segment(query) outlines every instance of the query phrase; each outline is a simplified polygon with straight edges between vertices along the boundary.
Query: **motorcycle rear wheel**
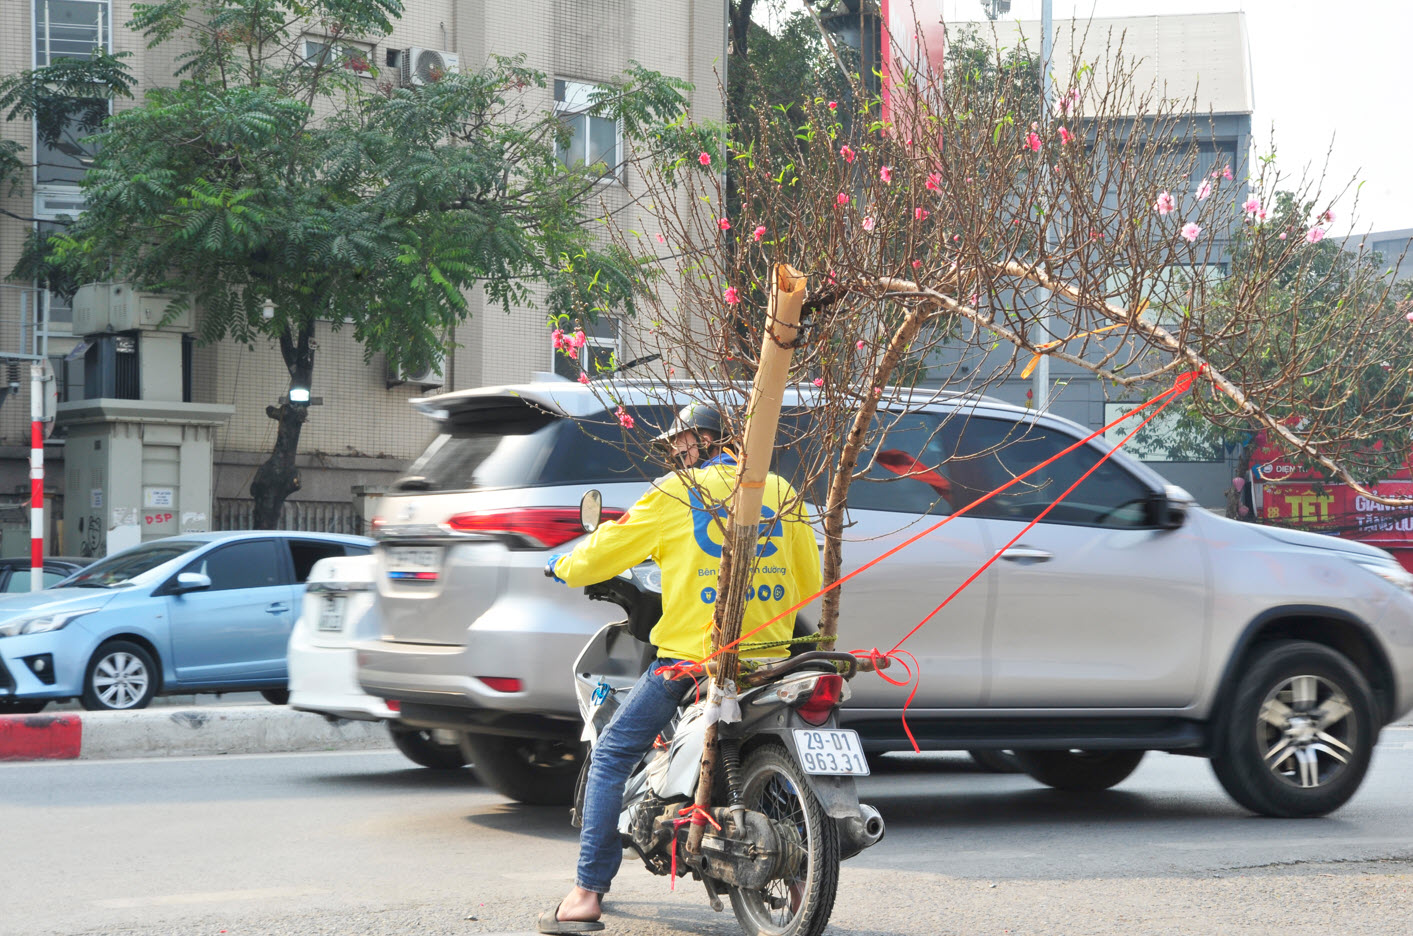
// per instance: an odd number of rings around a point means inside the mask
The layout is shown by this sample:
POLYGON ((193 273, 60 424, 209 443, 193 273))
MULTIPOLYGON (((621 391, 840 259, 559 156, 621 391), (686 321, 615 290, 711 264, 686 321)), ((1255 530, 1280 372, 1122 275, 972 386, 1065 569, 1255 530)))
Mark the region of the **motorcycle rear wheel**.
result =
POLYGON ((793 880, 775 880, 761 890, 729 889, 729 895, 735 915, 746 936, 819 936, 828 923, 836 897, 839 875, 840 849, 836 825, 813 794, 803 772, 784 747, 770 742, 751 752, 742 766, 742 795, 745 808, 763 813, 774 820, 793 824, 805 849, 804 864, 793 880))

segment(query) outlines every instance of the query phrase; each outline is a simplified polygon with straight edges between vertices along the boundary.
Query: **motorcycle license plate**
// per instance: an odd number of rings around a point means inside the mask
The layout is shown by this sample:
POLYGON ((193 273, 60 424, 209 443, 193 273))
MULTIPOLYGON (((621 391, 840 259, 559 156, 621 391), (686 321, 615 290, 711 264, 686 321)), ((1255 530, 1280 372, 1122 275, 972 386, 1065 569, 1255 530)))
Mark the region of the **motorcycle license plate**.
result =
POLYGON ((321 632, 338 632, 343 629, 345 597, 341 595, 325 595, 322 600, 317 628, 321 632))
POLYGON ((870 771, 858 733, 851 729, 797 729, 793 730, 801 766, 806 773, 817 775, 868 775, 870 771))

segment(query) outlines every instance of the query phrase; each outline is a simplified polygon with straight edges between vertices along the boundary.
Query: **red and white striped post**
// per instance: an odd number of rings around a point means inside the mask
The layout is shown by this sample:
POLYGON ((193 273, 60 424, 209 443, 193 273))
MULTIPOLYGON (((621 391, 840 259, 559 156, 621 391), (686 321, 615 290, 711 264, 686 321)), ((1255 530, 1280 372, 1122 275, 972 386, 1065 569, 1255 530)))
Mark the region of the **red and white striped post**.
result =
POLYGON ((31 489, 31 554, 30 591, 40 591, 43 587, 44 529, 44 440, 45 436, 43 422, 45 414, 44 397, 45 388, 44 369, 41 362, 31 362, 31 454, 30 467, 31 489))

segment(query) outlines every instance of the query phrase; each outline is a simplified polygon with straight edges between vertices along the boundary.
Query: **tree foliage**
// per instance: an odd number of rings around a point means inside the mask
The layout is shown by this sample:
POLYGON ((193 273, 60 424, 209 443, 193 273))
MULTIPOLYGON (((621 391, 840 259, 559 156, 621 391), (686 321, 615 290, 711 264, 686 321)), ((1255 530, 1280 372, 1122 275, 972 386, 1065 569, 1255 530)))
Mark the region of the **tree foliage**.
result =
MULTIPOLYGON (((135 9, 134 23, 154 49, 181 42, 173 85, 148 89, 141 103, 106 120, 97 136, 98 154, 84 181, 86 210, 63 234, 46 238, 17 274, 57 263, 77 281, 116 279, 182 296, 198 305, 203 340, 276 338, 295 387, 310 385, 315 321, 350 328, 368 355, 383 353, 392 363, 420 370, 444 349, 448 329, 469 314, 467 293, 475 287, 503 310, 532 305, 543 291, 551 310, 589 318, 605 309, 633 312, 632 272, 598 234, 605 165, 564 165, 556 151, 569 132, 549 107, 546 76, 516 58, 494 57, 481 69, 437 75, 421 86, 401 87, 369 60, 356 40, 386 35, 402 11, 400 0, 167 0, 135 9), (307 31, 323 36, 321 53, 307 59, 302 41, 307 31)), ((709 130, 684 124, 686 83, 635 66, 592 100, 589 113, 619 121, 631 160, 645 161, 690 148, 709 130)), ((254 484, 261 525, 273 525, 284 497, 299 485, 292 459, 308 406, 286 402, 268 411, 281 424, 276 449, 254 484)), ((61 63, 26 75, 23 87, 46 86, 61 63)))

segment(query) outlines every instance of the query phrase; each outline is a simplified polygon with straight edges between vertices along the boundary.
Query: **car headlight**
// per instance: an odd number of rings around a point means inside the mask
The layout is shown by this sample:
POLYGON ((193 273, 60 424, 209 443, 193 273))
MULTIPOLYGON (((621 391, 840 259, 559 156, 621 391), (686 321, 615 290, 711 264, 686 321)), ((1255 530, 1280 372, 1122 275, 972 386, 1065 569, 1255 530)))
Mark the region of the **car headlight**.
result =
POLYGON ((45 633, 61 629, 73 620, 99 610, 97 607, 87 609, 58 611, 24 616, 0 623, 0 637, 45 633))
POLYGON ((1373 560, 1355 559, 1357 564, 1407 592, 1413 595, 1413 574, 1396 563, 1373 560))

